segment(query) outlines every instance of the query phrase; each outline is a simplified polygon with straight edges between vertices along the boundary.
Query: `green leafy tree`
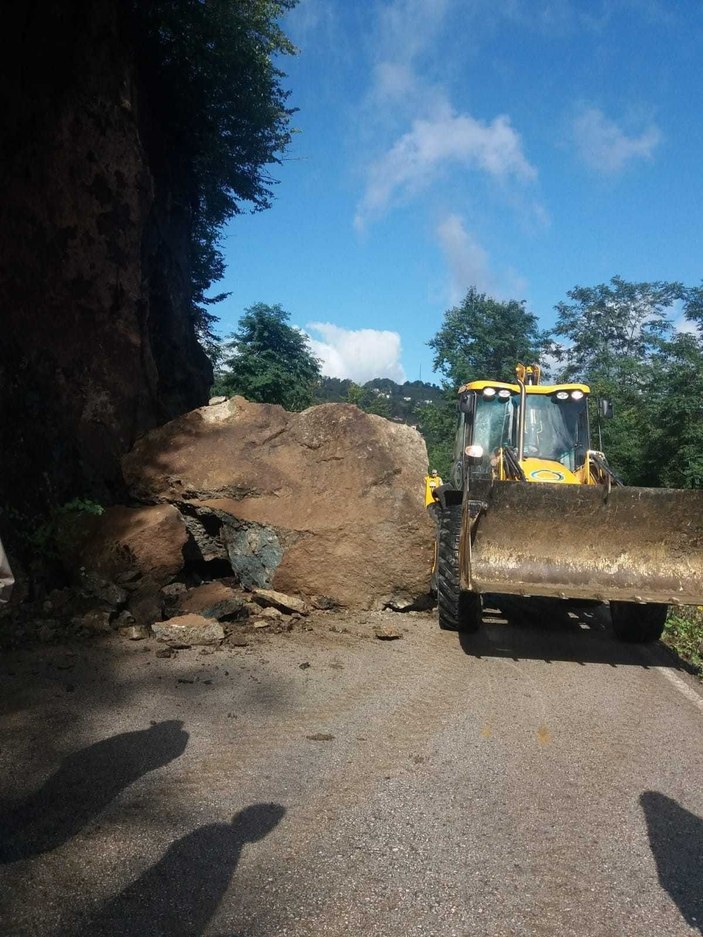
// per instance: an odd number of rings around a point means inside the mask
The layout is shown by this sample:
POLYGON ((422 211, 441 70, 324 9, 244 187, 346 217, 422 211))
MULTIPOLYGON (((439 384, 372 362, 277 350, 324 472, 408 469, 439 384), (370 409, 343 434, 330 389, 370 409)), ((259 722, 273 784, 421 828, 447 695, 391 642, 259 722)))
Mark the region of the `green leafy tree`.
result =
POLYGON ((418 408, 418 421, 417 428, 424 438, 427 447, 429 464, 430 469, 436 469, 445 482, 450 481, 451 477, 454 444, 457 421, 456 396, 453 389, 448 389, 440 399, 430 404, 424 405, 418 408))
POLYGON ((148 133, 147 143, 157 160, 171 163, 171 180, 177 200, 191 216, 192 314, 199 333, 212 353, 214 316, 208 308, 228 295, 207 296, 212 284, 222 277, 225 267, 218 239, 223 224, 246 208, 257 211, 271 206, 273 180, 267 167, 278 163, 291 138, 290 118, 295 111, 287 106, 289 94, 281 84, 286 75, 273 63, 296 51, 279 26, 281 16, 296 5, 294 0, 129 0, 124 6, 135 43, 141 83, 147 90, 151 109, 158 117, 158 132, 148 133))
POLYGON ((361 386, 352 382, 347 391, 346 400, 350 403, 355 405, 363 410, 368 410, 372 400, 372 394, 369 386, 361 386))
POLYGON ((246 309, 240 320, 239 327, 226 345, 225 367, 214 389, 228 395, 239 394, 252 401, 279 404, 288 410, 299 411, 313 404, 320 376, 319 361, 312 355, 307 337, 297 329, 287 324, 290 316, 280 305, 269 306, 263 303, 258 303, 246 309))
POLYGON ((700 483, 701 458, 698 454, 702 438, 700 404, 695 402, 695 391, 703 382, 701 343, 694 336, 674 334, 673 319, 681 309, 695 322, 700 310, 700 290, 687 288, 679 283, 658 282, 630 283, 615 276, 609 283, 591 287, 577 287, 567 294, 570 301, 557 304, 558 321, 553 334, 563 343, 554 349, 562 367, 560 379, 585 381, 591 386, 592 398, 605 397, 613 401, 615 417, 599 426, 594 406, 591 421, 596 428, 595 445, 602 445, 614 467, 629 484, 691 486, 700 483))
POLYGON ((462 303, 446 311, 440 330, 428 343, 434 352, 434 367, 455 390, 469 380, 482 379, 513 380, 515 366, 519 361, 528 362, 538 359, 546 343, 546 335, 539 331, 536 316, 526 311, 524 302, 514 300, 503 302, 491 298, 472 287, 468 291, 462 303))
POLYGON ((342 379, 325 376, 322 376, 317 390, 316 399, 315 403, 346 402, 348 393, 353 382, 349 379, 342 379))
POLYGON ((391 409, 391 404, 388 398, 381 394, 375 395, 368 408, 368 412, 375 415, 381 416, 387 419, 390 419, 392 414, 391 409))
POLYGON ((657 355, 647 409, 650 426, 647 448, 647 462, 650 473, 647 483, 682 488, 703 488, 703 344, 692 334, 677 334, 671 342, 665 344, 657 355))
POLYGON ((576 287, 567 293, 571 302, 561 302, 555 307, 559 318, 553 334, 568 341, 557 353, 562 366, 563 380, 595 375, 605 380, 619 378, 624 361, 644 363, 660 348, 662 341, 670 337, 672 330, 670 314, 675 302, 685 299, 686 292, 682 284, 661 282, 629 283, 616 276, 609 283, 591 287, 576 287))
POLYGON ((418 410, 418 428, 426 440, 431 468, 436 468, 445 481, 450 478, 456 425, 456 391, 463 383, 478 379, 514 380, 516 363, 537 361, 548 343, 548 336, 539 330, 536 316, 526 311, 524 302, 513 300, 504 302, 493 299, 471 287, 459 305, 446 311, 440 330, 428 343, 434 352, 434 368, 446 378, 440 398, 431 404, 421 406, 418 410))

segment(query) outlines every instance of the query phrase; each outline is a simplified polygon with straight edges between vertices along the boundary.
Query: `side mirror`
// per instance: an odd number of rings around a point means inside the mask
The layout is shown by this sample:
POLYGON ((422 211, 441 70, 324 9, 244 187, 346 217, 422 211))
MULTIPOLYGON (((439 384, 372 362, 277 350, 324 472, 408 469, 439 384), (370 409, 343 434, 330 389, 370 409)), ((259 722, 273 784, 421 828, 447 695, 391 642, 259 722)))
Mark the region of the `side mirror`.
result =
POLYGON ((605 398, 599 398, 598 405, 598 415, 603 419, 609 419, 613 418, 614 414, 613 406, 612 402, 605 398))

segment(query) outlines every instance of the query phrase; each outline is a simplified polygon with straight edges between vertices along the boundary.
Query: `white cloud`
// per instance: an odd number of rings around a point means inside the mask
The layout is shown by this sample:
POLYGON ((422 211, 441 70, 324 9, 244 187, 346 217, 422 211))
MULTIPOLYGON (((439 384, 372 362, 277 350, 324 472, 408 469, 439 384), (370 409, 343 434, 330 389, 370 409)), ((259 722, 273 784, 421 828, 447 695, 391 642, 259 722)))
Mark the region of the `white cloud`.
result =
POLYGON ((411 63, 420 56, 437 40, 444 26, 452 0, 394 0, 380 7, 377 38, 378 54, 381 59, 411 63))
POLYGON ((536 177, 536 172, 524 155, 519 134, 513 129, 507 116, 501 114, 488 125, 467 114, 456 114, 446 103, 433 119, 415 119, 410 131, 399 138, 384 155, 373 164, 370 171, 367 187, 356 214, 355 225, 361 231, 367 222, 381 215, 396 198, 415 194, 429 186, 448 165, 457 164, 469 169, 479 169, 498 179, 514 176, 529 180, 536 177))
POLYGON ((574 143, 580 156, 591 168, 606 174, 614 174, 623 170, 629 162, 639 159, 651 159, 656 148, 661 141, 661 134, 656 125, 651 124, 638 135, 629 135, 614 121, 608 118, 598 107, 588 107, 574 120, 572 130, 574 143))
POLYGON ((699 335, 699 330, 698 325, 694 322, 687 319, 682 313, 673 323, 674 331, 680 334, 684 334, 699 335))
POLYGON ((314 41, 317 36, 321 33, 329 35, 333 27, 334 21, 333 9, 330 0, 299 0, 298 4, 287 14, 285 22, 285 30, 291 37, 293 42, 301 46, 305 46, 314 41))
POLYGON ((480 291, 489 293, 497 298, 520 298, 526 290, 526 281, 511 271, 503 272, 498 275, 493 271, 490 256, 474 235, 467 230, 461 216, 454 214, 449 214, 437 225, 436 234, 450 272, 450 282, 449 301, 453 304, 460 302, 469 287, 473 286, 480 291))
POLYGON ((436 233, 447 262, 451 275, 451 289, 450 302, 458 303, 471 285, 481 291, 492 292, 494 288, 494 281, 489 268, 489 256, 487 252, 471 233, 467 231, 461 218, 453 214, 448 216, 437 226, 436 233))
POLYGON ((353 380, 360 384, 378 377, 388 377, 401 384, 407 379, 400 360, 401 340, 398 332, 372 329, 349 330, 330 323, 313 322, 306 325, 313 354, 321 360, 321 372, 327 376, 353 380), (317 340, 309 333, 315 333, 321 337, 317 340))

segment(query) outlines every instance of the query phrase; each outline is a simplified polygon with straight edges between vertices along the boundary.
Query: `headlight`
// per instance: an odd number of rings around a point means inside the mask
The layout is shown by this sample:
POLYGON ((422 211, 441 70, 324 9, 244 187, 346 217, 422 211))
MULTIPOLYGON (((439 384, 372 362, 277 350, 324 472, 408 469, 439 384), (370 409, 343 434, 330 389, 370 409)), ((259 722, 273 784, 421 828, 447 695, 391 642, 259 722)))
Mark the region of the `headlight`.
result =
POLYGON ((559 400, 564 400, 568 399, 569 395, 570 394, 566 391, 563 390, 556 392, 555 397, 559 400))
POLYGON ((580 390, 575 390, 571 392, 571 398, 574 400, 579 400, 583 398, 584 396, 584 392, 580 390))
POLYGON ((487 398, 493 398, 496 394, 496 389, 492 387, 487 387, 483 389, 483 396, 487 398))
POLYGON ((483 457, 484 451, 483 447, 477 444, 475 445, 471 445, 465 448, 465 453, 467 457, 479 459, 483 457))
POLYGON ((511 396, 511 392, 507 388, 503 388, 498 391, 498 397, 501 399, 507 399, 511 396))

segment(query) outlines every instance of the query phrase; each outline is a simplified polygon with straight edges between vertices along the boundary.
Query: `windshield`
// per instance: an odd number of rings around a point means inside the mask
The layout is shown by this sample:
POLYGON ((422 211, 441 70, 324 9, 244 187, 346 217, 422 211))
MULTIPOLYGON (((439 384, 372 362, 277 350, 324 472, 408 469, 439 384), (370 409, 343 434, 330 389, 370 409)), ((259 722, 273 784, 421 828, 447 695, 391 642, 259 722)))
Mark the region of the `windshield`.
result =
MULTIPOLYGON (((573 471, 583 464, 588 443, 587 400, 585 396, 578 400, 571 399, 559 400, 552 394, 528 394, 526 400, 524 458, 538 458, 557 461, 573 471)), ((518 449, 518 424, 520 397, 514 393, 509 399, 502 399, 496 396, 489 398, 477 394, 474 418, 472 443, 483 446, 486 468, 492 455, 501 447, 509 446, 518 449)))
MULTIPOLYGON (((527 395, 524 448, 525 457, 547 459, 559 462, 573 471, 583 463, 588 445, 587 414, 587 402, 585 396, 578 400, 558 400, 554 395, 527 395)), ((516 411, 519 406, 519 398, 514 398, 511 402, 516 411)))

